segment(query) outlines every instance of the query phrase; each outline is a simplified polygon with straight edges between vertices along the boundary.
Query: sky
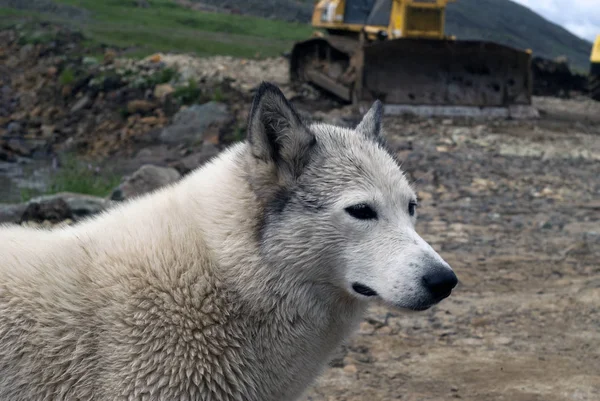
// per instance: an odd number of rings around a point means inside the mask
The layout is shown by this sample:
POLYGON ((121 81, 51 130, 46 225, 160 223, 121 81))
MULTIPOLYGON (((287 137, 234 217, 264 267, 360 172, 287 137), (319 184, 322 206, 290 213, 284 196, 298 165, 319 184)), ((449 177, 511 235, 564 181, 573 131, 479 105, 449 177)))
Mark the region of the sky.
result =
POLYGON ((600 0, 512 0, 524 5, 533 10, 547 19, 562 26, 566 29, 578 36, 590 41, 594 41, 595 37, 600 34, 600 0))

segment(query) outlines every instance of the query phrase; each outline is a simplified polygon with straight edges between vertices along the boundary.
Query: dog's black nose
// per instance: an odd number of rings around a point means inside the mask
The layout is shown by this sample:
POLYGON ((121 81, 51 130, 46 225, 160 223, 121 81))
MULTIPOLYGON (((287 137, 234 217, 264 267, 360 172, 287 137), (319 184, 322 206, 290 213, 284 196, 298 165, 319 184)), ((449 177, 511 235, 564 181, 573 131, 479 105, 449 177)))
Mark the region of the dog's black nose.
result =
POLYGON ((436 299, 442 299, 449 296, 453 288, 457 285, 458 281, 457 277, 453 271, 444 266, 435 267, 431 268, 430 272, 423 276, 422 280, 425 286, 436 299))

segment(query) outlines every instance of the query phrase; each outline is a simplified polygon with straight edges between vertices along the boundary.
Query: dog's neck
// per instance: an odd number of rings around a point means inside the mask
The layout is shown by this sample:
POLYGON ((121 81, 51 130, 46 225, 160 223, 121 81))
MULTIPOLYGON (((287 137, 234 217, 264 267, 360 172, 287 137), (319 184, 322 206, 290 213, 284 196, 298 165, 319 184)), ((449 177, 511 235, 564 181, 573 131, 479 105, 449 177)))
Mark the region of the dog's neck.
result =
MULTIPOLYGON (((217 273, 234 288, 238 291, 244 300, 264 311, 270 310, 274 303, 279 304, 284 301, 296 302, 296 298, 304 300, 318 295, 320 304, 342 304, 355 305, 354 299, 337 287, 311 281, 305 276, 309 266, 303 265, 292 265, 285 261, 269 259, 265 254, 270 252, 261 242, 261 230, 265 222, 265 204, 258 199, 246 176, 248 167, 244 162, 248 149, 246 143, 241 143, 223 153, 211 164, 193 173, 183 185, 187 186, 182 193, 191 196, 192 201, 198 203, 189 210, 199 210, 197 214, 192 216, 197 222, 197 226, 204 232, 209 247, 213 252, 218 264, 217 273)), ((314 266, 315 270, 323 270, 327 265, 314 266)))
MULTIPOLYGON (((238 145, 204 170, 194 173, 187 184, 197 192, 193 198, 200 204, 197 210, 203 211, 195 217, 201 230, 205 232, 208 245, 213 252, 217 263, 216 273, 229 293, 233 313, 250 322, 247 327, 252 329, 253 333, 248 333, 247 339, 257 358, 268 362, 258 380, 281 384, 275 388, 268 386, 270 393, 263 394, 264 399, 293 399, 305 384, 298 383, 299 377, 309 381, 316 376, 327 361, 328 357, 355 328, 364 312, 366 306, 334 286, 310 281, 302 271, 306 266, 285 265, 274 260, 268 260, 261 250, 260 226, 263 222, 263 208, 245 176, 244 164, 239 162, 245 150, 244 145, 238 145)), ((187 188, 183 193, 189 193, 187 188)))

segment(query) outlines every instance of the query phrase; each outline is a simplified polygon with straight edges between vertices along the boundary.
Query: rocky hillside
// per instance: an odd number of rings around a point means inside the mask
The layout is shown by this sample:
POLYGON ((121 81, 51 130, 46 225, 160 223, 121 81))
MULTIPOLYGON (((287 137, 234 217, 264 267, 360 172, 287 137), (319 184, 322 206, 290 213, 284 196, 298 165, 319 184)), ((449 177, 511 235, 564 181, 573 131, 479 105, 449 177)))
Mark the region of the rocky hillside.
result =
POLYGON ((547 58, 566 56, 573 67, 587 72, 589 65, 589 57, 592 44, 574 35, 562 27, 547 20, 528 8, 509 0, 459 0, 448 6, 447 15, 447 32, 463 39, 482 39, 489 40, 520 48, 531 48, 535 55, 547 58))
MULTIPOLYGON (((459 0, 447 7, 447 33, 462 39, 481 39, 495 41, 520 48, 531 48, 536 55, 551 59, 565 55, 577 69, 587 71, 591 44, 544 18, 526 7, 509 0, 459 0)), ((309 23, 314 2, 307 0, 270 0, 266 1, 252 0, 186 0, 186 2, 199 3, 223 9, 230 12, 309 23)))
POLYGON ((244 127, 253 89, 266 77, 282 86, 288 95, 294 97, 294 92, 287 85, 287 61, 284 57, 262 60, 252 60, 221 56, 198 58, 183 55, 157 54, 138 60, 125 57, 127 50, 101 45, 88 45, 81 33, 57 24, 27 22, 0 31, 0 202, 12 202, 44 193, 68 190, 81 190, 96 195, 107 195, 114 184, 114 176, 129 174, 146 163, 175 167, 183 175, 224 146, 243 137, 244 127), (80 159, 82 166, 66 165, 65 155, 80 159), (97 168, 110 179, 98 181, 97 168))

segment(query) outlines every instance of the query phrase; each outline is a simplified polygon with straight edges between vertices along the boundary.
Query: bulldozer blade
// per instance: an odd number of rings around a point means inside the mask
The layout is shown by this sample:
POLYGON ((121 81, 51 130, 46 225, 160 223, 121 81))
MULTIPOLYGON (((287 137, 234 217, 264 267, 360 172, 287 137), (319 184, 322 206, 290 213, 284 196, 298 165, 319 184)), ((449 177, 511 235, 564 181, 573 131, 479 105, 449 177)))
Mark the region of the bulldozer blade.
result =
POLYGON ((530 105, 532 88, 531 69, 531 56, 527 51, 522 51, 492 42, 413 39, 396 39, 388 41, 374 42, 357 49, 361 54, 355 54, 353 59, 358 60, 357 68, 360 72, 354 88, 353 103, 370 102, 379 99, 389 105, 441 106, 500 107, 504 108, 514 105, 530 105))

